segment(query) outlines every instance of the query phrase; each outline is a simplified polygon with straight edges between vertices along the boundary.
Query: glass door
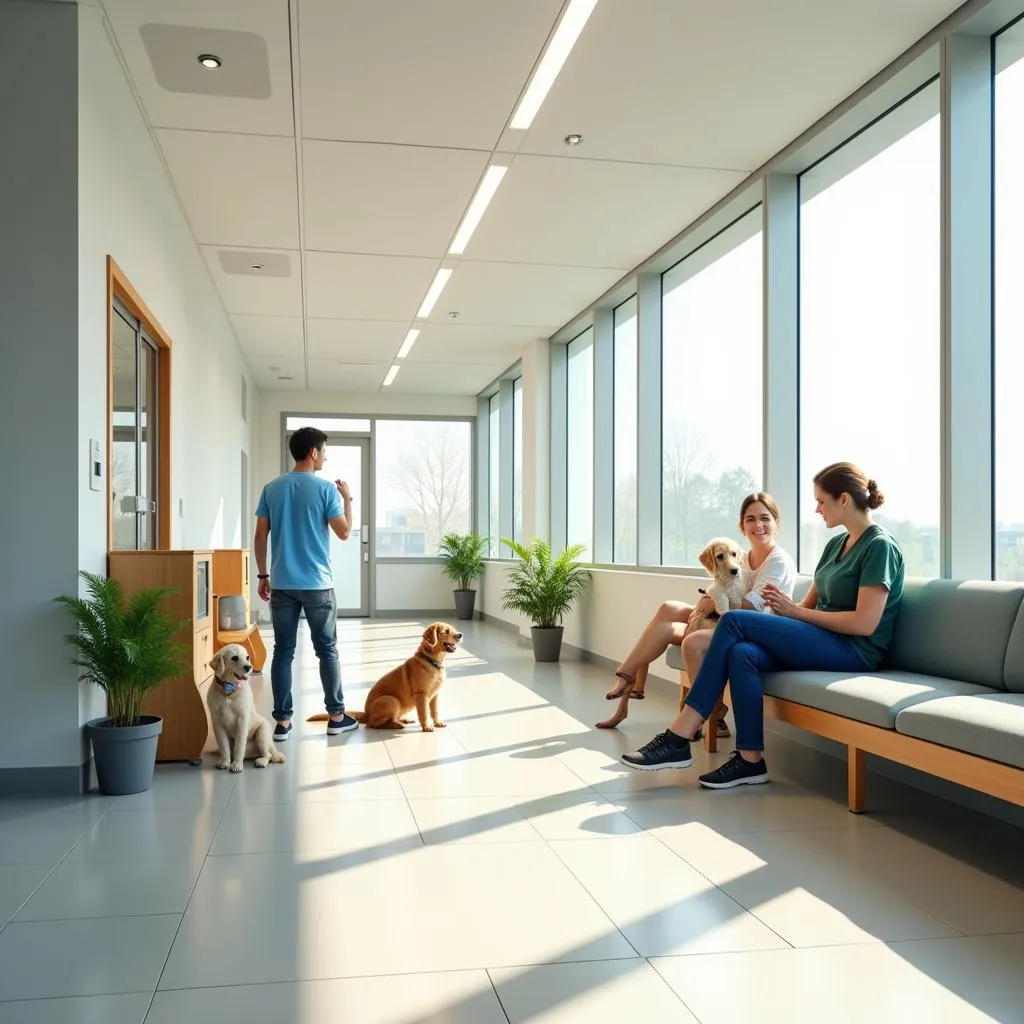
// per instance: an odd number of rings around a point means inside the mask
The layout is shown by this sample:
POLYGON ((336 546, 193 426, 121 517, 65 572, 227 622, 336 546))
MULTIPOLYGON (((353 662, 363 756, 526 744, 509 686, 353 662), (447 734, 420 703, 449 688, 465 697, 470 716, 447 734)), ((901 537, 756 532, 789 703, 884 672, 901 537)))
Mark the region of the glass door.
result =
MULTIPOLYGON (((369 482, 369 439, 342 434, 328 433, 324 467, 317 475, 332 482, 342 480, 348 484, 352 499, 352 529, 348 540, 342 542, 330 531, 330 552, 332 573, 335 587, 338 613, 339 617, 369 617, 369 596, 371 541, 373 515, 369 482)), ((292 466, 288 456, 287 441, 293 431, 287 430, 285 440, 285 470, 292 466)))
POLYGON ((156 347, 137 319, 115 302, 113 313, 113 383, 111 419, 111 461, 112 545, 113 550, 157 548, 158 498, 157 378, 158 356, 156 347))

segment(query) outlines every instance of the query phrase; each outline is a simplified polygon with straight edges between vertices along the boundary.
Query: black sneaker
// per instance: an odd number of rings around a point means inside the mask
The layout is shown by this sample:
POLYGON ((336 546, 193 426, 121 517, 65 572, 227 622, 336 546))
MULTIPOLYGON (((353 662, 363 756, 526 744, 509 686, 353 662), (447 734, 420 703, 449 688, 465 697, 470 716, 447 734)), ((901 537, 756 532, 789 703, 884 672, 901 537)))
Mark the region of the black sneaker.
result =
POLYGON ((758 784, 770 781, 765 760, 763 758, 755 764, 744 760, 738 751, 734 751, 729 761, 712 771, 699 776, 698 780, 701 786, 714 789, 725 789, 747 784, 758 784))
POLYGON ((621 755, 620 762, 630 767, 643 770, 676 769, 689 768, 693 763, 690 748, 690 741, 678 736, 667 729, 666 731, 656 736, 648 743, 635 752, 621 755))
POLYGON ((326 732, 329 737, 357 729, 359 724, 357 720, 348 714, 344 714, 340 720, 328 719, 326 732))
POLYGON ((275 743, 279 743, 287 741, 291 734, 293 728, 291 722, 285 723, 277 723, 273 735, 273 739, 275 743))

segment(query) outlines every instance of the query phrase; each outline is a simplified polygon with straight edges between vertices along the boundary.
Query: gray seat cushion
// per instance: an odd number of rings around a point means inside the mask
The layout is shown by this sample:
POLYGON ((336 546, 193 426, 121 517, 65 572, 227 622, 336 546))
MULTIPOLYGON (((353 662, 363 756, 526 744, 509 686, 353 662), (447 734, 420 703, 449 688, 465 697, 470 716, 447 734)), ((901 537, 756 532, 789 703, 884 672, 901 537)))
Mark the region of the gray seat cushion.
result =
POLYGON ((969 682, 1005 691, 1004 670, 1008 642, 1024 593, 1023 584, 914 578, 906 580, 891 649, 882 669, 896 669, 969 682))
POLYGON ((1024 602, 1020 608, 1008 642, 1004 667, 1004 685, 1008 691, 1018 693, 1024 693, 1024 602))
POLYGON ((670 645, 666 653, 666 662, 668 666, 677 670, 684 670, 685 667, 682 656, 681 647, 677 645, 670 645))
POLYGON ((902 710, 896 718, 897 732, 1024 769, 1024 694, 992 693, 981 695, 960 695, 937 698, 902 710))
POLYGON ((784 670, 765 674, 762 679, 766 694, 883 728, 894 728, 898 716, 903 710, 919 703, 932 701, 937 697, 966 694, 992 694, 992 690, 978 685, 908 672, 856 673, 784 670))

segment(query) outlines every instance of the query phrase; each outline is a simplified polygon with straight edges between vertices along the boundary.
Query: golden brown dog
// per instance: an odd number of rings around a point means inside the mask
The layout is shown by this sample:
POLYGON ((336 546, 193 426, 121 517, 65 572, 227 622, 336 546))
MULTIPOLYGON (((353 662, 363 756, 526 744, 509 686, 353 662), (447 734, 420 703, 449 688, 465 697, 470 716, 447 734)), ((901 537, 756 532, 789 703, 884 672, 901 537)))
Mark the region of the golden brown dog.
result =
POLYGON ((699 556, 699 560, 713 580, 705 593, 715 601, 715 611, 707 614, 692 612, 687 623, 684 637, 699 629, 714 629, 721 615, 727 610, 741 608, 745 594, 742 570, 742 557, 737 544, 726 538, 715 538, 706 545, 699 556))
MULTIPOLYGON (((427 732, 446 727, 446 723, 439 718, 437 706, 438 693, 445 679, 444 658, 454 651, 464 635, 445 623, 436 621, 425 629, 418 650, 401 665, 382 676, 367 693, 364 712, 348 711, 350 715, 370 728, 381 729, 401 729, 415 721, 409 716, 415 708, 422 731, 427 732)), ((328 717, 323 714, 310 717, 307 721, 322 721, 328 717)))
MULTIPOLYGON (((742 607, 745 590, 742 569, 742 557, 738 547, 731 539, 719 537, 709 542, 699 555, 699 561, 714 580, 704 592, 715 601, 715 611, 705 614, 694 611, 687 622, 683 638, 700 629, 714 629, 725 611, 742 607)), ((713 726, 719 738, 728 738, 730 733, 724 718, 727 708, 721 699, 712 713, 713 726)), ((679 710, 683 709, 689 686, 680 685, 679 710)))

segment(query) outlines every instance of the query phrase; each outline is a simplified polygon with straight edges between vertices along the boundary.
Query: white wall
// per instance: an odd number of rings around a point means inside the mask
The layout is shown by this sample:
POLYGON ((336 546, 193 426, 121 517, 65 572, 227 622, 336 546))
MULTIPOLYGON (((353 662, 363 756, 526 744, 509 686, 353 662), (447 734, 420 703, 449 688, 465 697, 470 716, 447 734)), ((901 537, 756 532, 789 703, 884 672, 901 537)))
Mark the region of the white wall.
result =
MULTIPOLYGON (((624 658, 661 602, 668 600, 680 600, 694 603, 698 597, 697 588, 706 585, 706 577, 690 577, 667 573, 594 569, 587 594, 565 621, 564 642, 618 662, 624 658)), ((477 602, 477 609, 499 620, 517 625, 521 635, 528 638, 531 623, 522 617, 502 610, 500 600, 512 562, 488 561, 477 602)), ((652 664, 650 675, 678 684, 678 671, 668 668, 663 658, 652 664)))
MULTIPOLYGON (((248 426, 241 419, 241 379, 248 371, 222 303, 194 241, 146 125, 107 34, 99 9, 79 4, 79 132, 78 165, 79 199, 79 484, 78 533, 80 566, 104 573, 106 549, 106 490, 89 491, 85 453, 90 438, 106 438, 106 256, 111 254, 172 340, 171 481, 172 547, 244 546, 250 532, 241 523, 240 462, 243 448, 249 452, 251 478, 258 464, 259 395, 249 378, 248 426), (179 499, 183 501, 184 515, 179 517, 179 499)), ((102 712, 102 699, 93 689, 84 694, 82 719, 102 712)))
POLYGON ((454 610, 453 584, 443 577, 440 562, 427 563, 421 562, 406 563, 389 562, 376 565, 376 584, 375 605, 378 612, 387 612, 411 610, 428 611, 454 610))

